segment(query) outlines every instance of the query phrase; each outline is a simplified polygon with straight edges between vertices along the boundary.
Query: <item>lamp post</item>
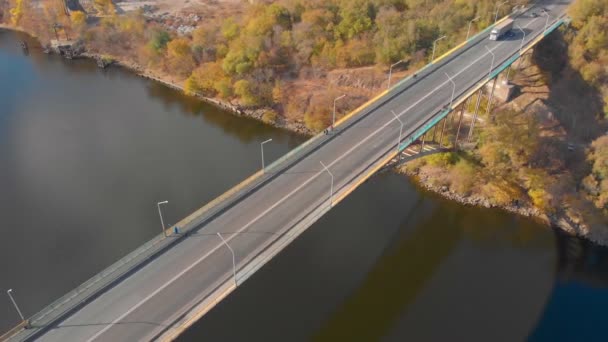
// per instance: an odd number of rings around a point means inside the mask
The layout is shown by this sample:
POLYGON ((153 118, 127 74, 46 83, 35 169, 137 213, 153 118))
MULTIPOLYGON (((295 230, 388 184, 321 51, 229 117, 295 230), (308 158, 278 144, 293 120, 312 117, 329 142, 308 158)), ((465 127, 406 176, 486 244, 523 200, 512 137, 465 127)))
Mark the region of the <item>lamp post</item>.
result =
POLYGON ((452 94, 450 102, 449 109, 451 109, 454 98, 456 85, 452 78, 452 77, 449 76, 449 73, 448 75, 446 71, 445 74, 448 78, 451 83, 452 83, 453 87, 452 94))
POLYGON ((433 49, 431 61, 432 63, 434 60, 434 59, 436 48, 436 44, 438 41, 443 39, 447 37, 446 35, 445 35, 441 37, 436 39, 433 43, 433 49))
POLYGON ((507 1, 505 1, 501 3, 497 3, 495 10, 495 20, 494 22, 498 21, 497 20, 499 10, 501 6, 509 2, 507 1))
POLYGON ((406 60, 401 60, 391 65, 389 69, 389 75, 388 80, 387 89, 390 89, 391 80, 392 76, 392 68, 405 61, 406 60))
POLYGON ((345 97, 347 95, 345 94, 342 95, 334 99, 333 106, 332 124, 332 130, 334 129, 335 125, 336 107, 336 102, 341 99, 345 97))
POLYGON ((525 32, 519 25, 515 25, 515 27, 521 31, 523 35, 522 40, 520 44, 520 56, 522 51, 525 38, 525 32))
POLYGON ((495 54, 486 46, 484 46, 488 52, 492 55, 492 60, 490 68, 488 75, 489 78, 491 74, 493 69, 495 57, 495 54))
POLYGON ((268 140, 261 142, 260 147, 261 145, 261 154, 262 168, 262 172, 265 173, 265 169, 264 152, 264 144, 265 144, 272 141, 272 139, 268 139, 268 140))
MULTIPOLYGON (((397 114, 392 110, 391 109, 392 114, 393 114, 400 124, 400 130, 397 142, 396 150, 397 148, 397 153, 399 153, 399 148, 401 140, 402 134, 403 129, 404 125, 403 123, 397 114)), ((399 155, 399 160, 401 159, 401 155, 399 155)))
POLYGON ((22 321, 22 322, 25 321, 24 315, 23 315, 14 298, 12 295, 12 289, 8 289, 10 290, 7 290, 7 294, 12 302, 22 321))
POLYGON ((227 242, 220 233, 221 232, 217 232, 217 234, 218 236, 230 251, 232 255, 233 271, 233 276, 235 287, 239 284, 237 284, 236 271, 235 254, 233 250, 227 242))
POLYGON ((330 207, 333 207, 333 190, 334 176, 331 172, 325 165, 321 160, 320 163, 323 167, 329 174, 331 176, 330 195, 330 207))
POLYGON ((162 212, 160 206, 160 205, 169 203, 167 202, 169 201, 161 201, 163 202, 158 202, 157 205, 158 210, 160 218, 163 235, 166 237, 166 231, 163 219, 162 212))
POLYGON ((545 32, 547 29, 550 16, 543 8, 542 10, 541 10, 546 17, 546 21, 544 29, 545 32))
POLYGON ((467 33, 467 37, 466 37, 465 41, 468 40, 470 33, 470 31, 472 23, 480 19, 479 15, 478 17, 475 18, 470 21, 468 27, 467 33))

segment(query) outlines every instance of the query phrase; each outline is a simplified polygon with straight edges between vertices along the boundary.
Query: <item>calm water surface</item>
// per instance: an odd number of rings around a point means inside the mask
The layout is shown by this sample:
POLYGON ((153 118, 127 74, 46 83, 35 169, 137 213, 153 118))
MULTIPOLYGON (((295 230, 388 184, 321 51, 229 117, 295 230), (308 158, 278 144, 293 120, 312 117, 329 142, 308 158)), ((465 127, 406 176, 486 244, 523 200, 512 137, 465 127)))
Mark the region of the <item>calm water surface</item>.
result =
MULTIPOLYGON (((607 340, 603 310, 608 305, 608 250, 579 239, 563 236, 535 223, 500 212, 460 206, 419 190, 403 177, 386 172, 370 180, 316 224, 181 337, 180 341, 378 341, 441 341, 445 340, 506 341, 607 340)), ((12 288, 25 314, 29 316, 156 234, 160 229, 155 202, 169 200, 163 215, 172 224, 260 168, 259 143, 271 137, 274 141, 266 146, 267 163, 302 142, 304 138, 242 118, 238 118, 117 68, 101 72, 89 61, 68 62, 42 54, 33 47, 27 56, 16 45, 21 36, 0 30, 0 270, 0 291, 12 288)), ((5 295, 0 294, 0 330, 6 330, 19 320, 5 295)))

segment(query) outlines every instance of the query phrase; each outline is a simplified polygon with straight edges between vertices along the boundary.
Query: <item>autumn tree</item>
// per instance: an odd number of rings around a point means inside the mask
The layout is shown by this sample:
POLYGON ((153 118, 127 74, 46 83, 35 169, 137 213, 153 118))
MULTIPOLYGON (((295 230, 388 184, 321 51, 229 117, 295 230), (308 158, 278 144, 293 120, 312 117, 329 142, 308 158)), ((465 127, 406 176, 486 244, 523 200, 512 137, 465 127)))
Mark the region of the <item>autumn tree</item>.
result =
POLYGON ((70 18, 72 23, 72 27, 77 31, 80 32, 85 28, 86 24, 86 20, 87 18, 85 13, 81 11, 73 11, 71 14, 70 18))
POLYGON ((185 88, 187 93, 194 94, 199 93, 208 96, 214 96, 219 94, 222 98, 227 98, 231 96, 232 90, 230 79, 225 74, 220 63, 218 62, 211 62, 209 63, 204 63, 194 70, 186 82, 185 88))
POLYGON ((217 24, 212 22, 208 22, 196 28, 192 34, 192 48, 194 57, 198 63, 205 63, 215 61, 218 56, 219 44, 223 43, 223 38, 221 37, 220 30, 217 24))
POLYGON ((27 3, 28 0, 16 0, 11 10, 10 9, 11 23, 14 25, 19 25, 22 18, 26 9, 27 3))
POLYGON ((234 92, 240 99, 243 105, 248 106, 258 106, 259 102, 258 98, 254 95, 253 85, 248 81, 243 79, 238 81, 234 84, 234 92))
POLYGON ((166 60, 168 71, 169 71, 183 77, 189 76, 195 66, 189 40, 185 38, 178 38, 170 41, 167 45, 167 60, 166 60))
POLYGON ((573 3, 569 8, 569 13, 572 18, 571 30, 567 31, 566 38, 569 42, 569 54, 571 63, 575 69, 579 71, 583 79, 588 82, 603 94, 604 112, 603 114, 604 118, 608 118, 608 71, 605 67, 608 63, 608 4, 602 0, 580 0, 573 3))
POLYGON ((376 58, 377 62, 387 65, 407 58, 411 53, 415 52, 415 45, 414 47, 416 29, 415 22, 411 20, 406 20, 404 13, 399 12, 395 9, 390 7, 383 7, 378 14, 376 21, 378 29, 374 37, 374 41, 376 48, 376 58))
POLYGON ((368 0, 350 0, 348 1, 341 1, 340 5, 339 15, 341 19, 335 30, 336 34, 343 39, 350 39, 364 33, 372 30, 376 12, 376 10, 372 2, 368 0))
POLYGON ((113 15, 117 12, 116 11, 114 4, 112 0, 95 0, 93 1, 94 7, 100 14, 105 15, 113 15))
POLYGON ((603 210, 608 214, 608 134, 599 138, 592 143, 590 152, 588 158, 592 165, 591 173, 583 180, 583 185, 588 195, 594 203, 596 207, 603 210))

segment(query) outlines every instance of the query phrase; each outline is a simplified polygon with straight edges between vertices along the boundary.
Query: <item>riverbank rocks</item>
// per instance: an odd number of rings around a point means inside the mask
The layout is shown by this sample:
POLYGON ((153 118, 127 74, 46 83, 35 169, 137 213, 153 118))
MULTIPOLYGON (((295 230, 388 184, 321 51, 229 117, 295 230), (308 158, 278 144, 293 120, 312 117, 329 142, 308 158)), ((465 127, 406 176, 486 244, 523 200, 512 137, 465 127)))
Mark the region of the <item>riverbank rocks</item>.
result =
POLYGON ((593 242, 601 245, 608 246, 608 223, 602 222, 592 223, 593 227, 589 227, 581 222, 561 211, 558 214, 554 213, 546 213, 519 200, 514 200, 508 205, 495 205, 488 199, 477 195, 473 196, 466 194, 460 194, 453 192, 447 185, 434 186, 430 184, 428 175, 421 175, 418 170, 411 170, 406 167, 397 167, 397 172, 411 177, 418 186, 428 191, 436 193, 449 200, 457 202, 464 205, 488 208, 498 208, 514 214, 538 220, 554 228, 557 228, 573 235, 588 239, 593 242))

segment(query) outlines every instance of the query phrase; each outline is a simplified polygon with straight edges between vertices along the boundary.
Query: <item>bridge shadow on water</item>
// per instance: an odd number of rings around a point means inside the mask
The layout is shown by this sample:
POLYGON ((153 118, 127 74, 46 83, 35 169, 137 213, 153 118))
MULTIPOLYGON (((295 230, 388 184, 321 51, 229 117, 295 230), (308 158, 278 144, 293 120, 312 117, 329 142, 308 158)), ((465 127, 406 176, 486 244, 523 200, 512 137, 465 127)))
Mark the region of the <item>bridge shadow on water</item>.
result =
POLYGON ((605 308, 608 307, 608 248, 593 243, 589 241, 568 235, 560 231, 556 231, 558 256, 557 271, 556 279, 551 297, 549 299, 543 314, 528 340, 533 342, 558 341, 608 341, 608 334, 606 328, 605 308))

